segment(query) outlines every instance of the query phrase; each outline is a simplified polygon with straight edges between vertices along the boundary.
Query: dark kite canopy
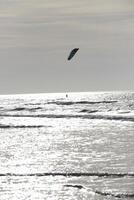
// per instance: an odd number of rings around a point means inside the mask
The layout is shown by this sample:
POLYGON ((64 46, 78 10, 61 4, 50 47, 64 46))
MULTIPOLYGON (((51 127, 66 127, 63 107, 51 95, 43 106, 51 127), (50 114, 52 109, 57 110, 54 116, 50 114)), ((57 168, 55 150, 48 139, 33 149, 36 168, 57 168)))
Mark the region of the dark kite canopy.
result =
POLYGON ((76 53, 79 49, 80 48, 74 48, 70 53, 68 57, 68 60, 71 60, 76 53))

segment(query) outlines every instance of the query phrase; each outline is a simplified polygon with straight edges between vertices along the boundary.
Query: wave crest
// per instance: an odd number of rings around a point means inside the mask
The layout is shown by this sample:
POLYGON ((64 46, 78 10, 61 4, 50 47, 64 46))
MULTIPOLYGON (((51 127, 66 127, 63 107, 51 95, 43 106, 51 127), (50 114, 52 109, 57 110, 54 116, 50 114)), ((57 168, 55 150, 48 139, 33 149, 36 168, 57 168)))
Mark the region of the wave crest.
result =
POLYGON ((134 122, 134 116, 127 116, 121 115, 123 116, 115 115, 97 115, 91 114, 81 115, 77 114, 79 115, 70 115, 66 114, 68 115, 59 114, 55 115, 56 114, 47 114, 31 115, 32 114, 28 115, 26 114, 22 115, 14 114, 15 115, 11 114, 0 114, 1 117, 22 117, 37 118, 69 118, 67 119, 75 118, 90 119, 94 119, 107 120, 111 120, 126 121, 134 122))

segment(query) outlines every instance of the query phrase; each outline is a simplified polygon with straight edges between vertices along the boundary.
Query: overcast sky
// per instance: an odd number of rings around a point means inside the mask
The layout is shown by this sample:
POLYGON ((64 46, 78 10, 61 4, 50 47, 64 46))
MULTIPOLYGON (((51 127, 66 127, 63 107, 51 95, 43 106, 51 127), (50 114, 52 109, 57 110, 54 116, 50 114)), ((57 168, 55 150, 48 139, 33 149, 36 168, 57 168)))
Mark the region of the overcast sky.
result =
POLYGON ((0 0, 0 94, 29 93, 62 92, 106 91, 113 90, 134 90, 134 0, 0 0), (70 50, 76 47, 80 48, 76 55, 71 61, 66 61, 70 50))

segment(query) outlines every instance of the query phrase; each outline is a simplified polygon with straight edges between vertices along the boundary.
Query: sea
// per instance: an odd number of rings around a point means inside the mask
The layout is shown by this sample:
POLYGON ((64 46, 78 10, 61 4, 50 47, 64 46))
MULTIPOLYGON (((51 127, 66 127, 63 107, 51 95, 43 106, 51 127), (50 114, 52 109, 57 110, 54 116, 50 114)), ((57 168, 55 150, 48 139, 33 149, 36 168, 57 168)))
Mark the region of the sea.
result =
POLYGON ((42 94, 12 95, 1 95, 0 98, 0 200, 103 200, 134 199, 134 92, 89 92, 85 93, 64 93, 42 94))

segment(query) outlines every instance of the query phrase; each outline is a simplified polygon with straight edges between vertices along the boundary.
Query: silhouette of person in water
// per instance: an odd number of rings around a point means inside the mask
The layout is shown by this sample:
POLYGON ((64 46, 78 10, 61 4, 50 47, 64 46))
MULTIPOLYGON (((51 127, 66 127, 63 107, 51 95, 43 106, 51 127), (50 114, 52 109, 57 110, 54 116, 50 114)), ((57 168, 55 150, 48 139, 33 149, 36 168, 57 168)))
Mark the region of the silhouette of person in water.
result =
POLYGON ((66 94, 66 98, 68 98, 68 94, 66 94))

